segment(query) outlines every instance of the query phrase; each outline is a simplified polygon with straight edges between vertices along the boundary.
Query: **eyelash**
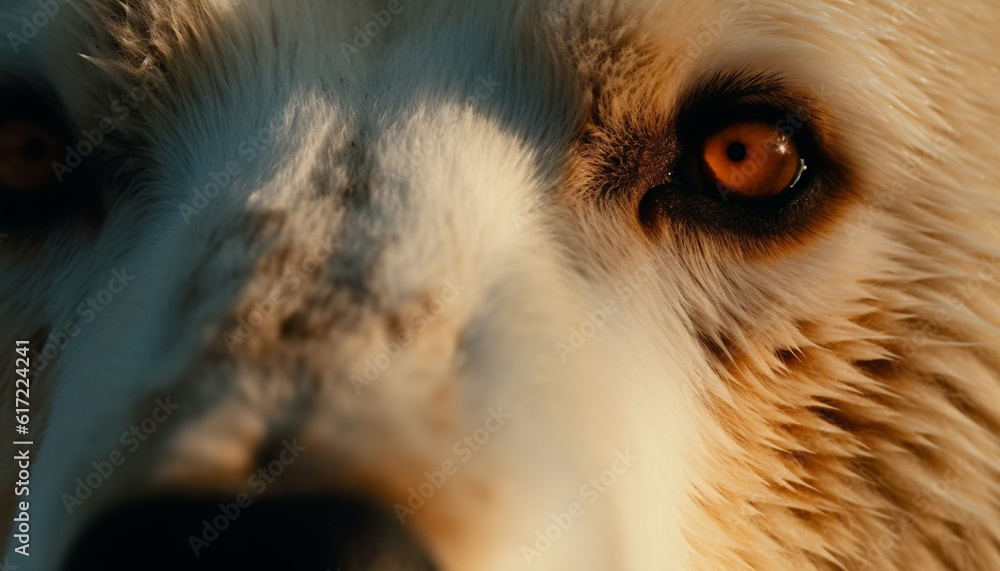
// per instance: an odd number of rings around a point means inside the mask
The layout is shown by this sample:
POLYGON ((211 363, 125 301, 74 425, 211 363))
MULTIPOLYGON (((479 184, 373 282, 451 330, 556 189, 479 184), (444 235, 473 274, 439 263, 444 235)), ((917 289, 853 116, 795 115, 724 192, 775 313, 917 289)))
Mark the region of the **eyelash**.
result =
POLYGON ((775 79, 716 76, 693 91, 679 104, 669 134, 673 141, 669 172, 660 180, 647 185, 638 206, 637 216, 647 231, 655 235, 668 227, 683 228, 736 238, 735 243, 757 248, 770 241, 792 237, 797 232, 811 230, 823 222, 820 213, 840 190, 841 173, 822 150, 816 129, 819 117, 815 102, 809 97, 794 97, 775 79), (692 166, 707 139, 727 127, 741 122, 754 122, 768 126, 794 143, 802 159, 789 187, 773 196, 759 200, 727 200, 714 188, 704 188, 692 166))

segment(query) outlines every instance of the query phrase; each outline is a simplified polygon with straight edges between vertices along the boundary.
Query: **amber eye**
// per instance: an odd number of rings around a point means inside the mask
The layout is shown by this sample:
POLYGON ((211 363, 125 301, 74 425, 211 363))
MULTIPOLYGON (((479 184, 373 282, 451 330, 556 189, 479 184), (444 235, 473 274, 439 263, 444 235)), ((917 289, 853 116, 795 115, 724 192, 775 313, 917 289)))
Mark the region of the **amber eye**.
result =
POLYGON ((44 125, 30 119, 14 119, 0 123, 0 188, 19 194, 26 194, 46 189, 57 180, 53 164, 61 160, 64 146, 59 137, 44 125))
POLYGON ((743 201, 756 201, 774 197, 795 186, 806 167, 793 140, 773 126, 761 121, 744 121, 731 124, 716 132, 705 140, 696 158, 697 164, 694 170, 704 189, 718 191, 725 200, 732 198, 743 201))

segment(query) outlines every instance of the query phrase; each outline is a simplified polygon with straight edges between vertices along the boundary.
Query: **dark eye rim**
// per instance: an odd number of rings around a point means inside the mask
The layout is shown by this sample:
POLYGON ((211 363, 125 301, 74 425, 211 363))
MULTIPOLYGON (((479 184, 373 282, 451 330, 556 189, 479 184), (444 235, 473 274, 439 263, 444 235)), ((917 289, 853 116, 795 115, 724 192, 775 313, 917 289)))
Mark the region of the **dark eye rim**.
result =
POLYGON ((764 208, 772 209, 785 205, 810 185, 814 175, 823 164, 822 155, 807 123, 795 119, 798 112, 784 108, 754 106, 729 108, 709 113, 701 120, 688 118, 683 124, 679 124, 677 133, 680 151, 672 172, 672 178, 667 184, 698 191, 725 203, 732 202, 713 188, 705 188, 699 181, 695 171, 699 156, 706 141, 730 125, 745 122, 757 122, 774 126, 776 131, 786 133, 795 144, 804 168, 790 185, 774 196, 766 199, 747 201, 735 200, 733 206, 756 210, 764 208), (793 124, 787 120, 788 115, 797 121, 793 124), (700 123, 703 127, 694 126, 700 123))
MULTIPOLYGON (((15 192, 0 185, 0 231, 23 235, 44 230, 76 213, 85 212, 92 214, 99 212, 99 200, 92 183, 91 170, 87 160, 59 180, 53 180, 51 184, 28 193, 15 192)), ((51 133, 53 137, 74 147, 76 143, 72 128, 61 105, 48 89, 31 84, 23 80, 0 77, 0 124, 17 120, 27 120, 35 123, 51 133)))
POLYGON ((756 248, 769 241, 785 239, 814 229, 827 220, 845 179, 844 172, 826 150, 820 133, 824 122, 819 103, 787 88, 779 77, 731 75, 713 75, 681 101, 672 123, 677 151, 673 156, 669 174, 658 184, 648 185, 638 204, 639 220, 650 233, 656 234, 666 226, 683 226, 689 229, 732 237, 741 243, 754 243, 756 248), (692 170, 704 142, 725 127, 740 121, 760 121, 790 133, 806 166, 797 182, 786 190, 770 198, 748 201, 726 199, 714 188, 703 188, 692 170))

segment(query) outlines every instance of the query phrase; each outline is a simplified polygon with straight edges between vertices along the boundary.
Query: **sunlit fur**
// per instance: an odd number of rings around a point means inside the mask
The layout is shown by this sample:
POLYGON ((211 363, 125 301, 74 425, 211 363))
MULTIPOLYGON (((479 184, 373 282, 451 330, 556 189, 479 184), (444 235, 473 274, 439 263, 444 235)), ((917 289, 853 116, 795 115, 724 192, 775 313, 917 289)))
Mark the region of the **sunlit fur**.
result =
MULTIPOLYGON (((0 383, 4 458, 11 457, 14 340, 30 338, 37 359, 49 335, 80 319, 76 308, 123 268, 137 278, 33 377, 32 559, 13 559, 23 569, 53 570, 86 520, 121 501, 164 490, 246 492, 248 477, 286 439, 295 438, 308 449, 267 492, 357 493, 394 508, 448 459, 460 470, 406 521, 446 570, 635 570, 1000 569, 1000 197, 997 193, 1000 6, 990 0, 897 2, 886 0, 649 1, 407 0, 365 48, 345 48, 388 2, 307 0, 75 0, 16 51, 0 41, 0 81, 25 80, 54 89, 76 134, 95 127, 121 95, 138 87, 143 98, 88 160, 101 189, 103 219, 89 225, 72 219, 0 241, 0 383), (835 199, 802 231, 765 243, 681 227, 667 217, 651 230, 636 217, 642 190, 608 195, 597 191, 617 171, 615 137, 641 138, 671 124, 680 99, 714 73, 770 75, 818 111, 808 125, 843 174, 835 199), (166 394, 181 408, 70 516, 63 503, 76 486, 166 394), (452 448, 500 408, 512 417, 465 463, 452 448), (551 547, 532 556, 537 536, 574 501, 586 511, 551 547), (240 167, 234 182, 194 215, 183 209, 232 160, 240 167), (618 452, 636 460, 591 504, 580 488, 612 466, 618 452), (234 345, 232 335, 276 287, 286 294, 248 339, 234 345), (354 382, 392 340, 414 340, 368 387, 354 382), (597 334, 570 352, 572 334, 590 320, 597 334)), ((2 0, 0 30, 7 41, 41 8, 35 2, 2 0)), ((15 475, 4 461, 2 528, 9 529, 15 475)))

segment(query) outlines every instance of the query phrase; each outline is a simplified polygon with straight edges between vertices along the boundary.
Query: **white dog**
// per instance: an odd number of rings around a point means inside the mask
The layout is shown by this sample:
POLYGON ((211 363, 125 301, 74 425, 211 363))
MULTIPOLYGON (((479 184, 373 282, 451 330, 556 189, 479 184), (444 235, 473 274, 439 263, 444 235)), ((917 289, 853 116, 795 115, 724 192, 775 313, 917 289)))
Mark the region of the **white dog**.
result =
POLYGON ((0 369, 6 569, 683 570, 994 570, 1000 568, 1000 153, 1000 5, 992 1, 890 0, 494 0, 1 0, 0 22, 0 369))

